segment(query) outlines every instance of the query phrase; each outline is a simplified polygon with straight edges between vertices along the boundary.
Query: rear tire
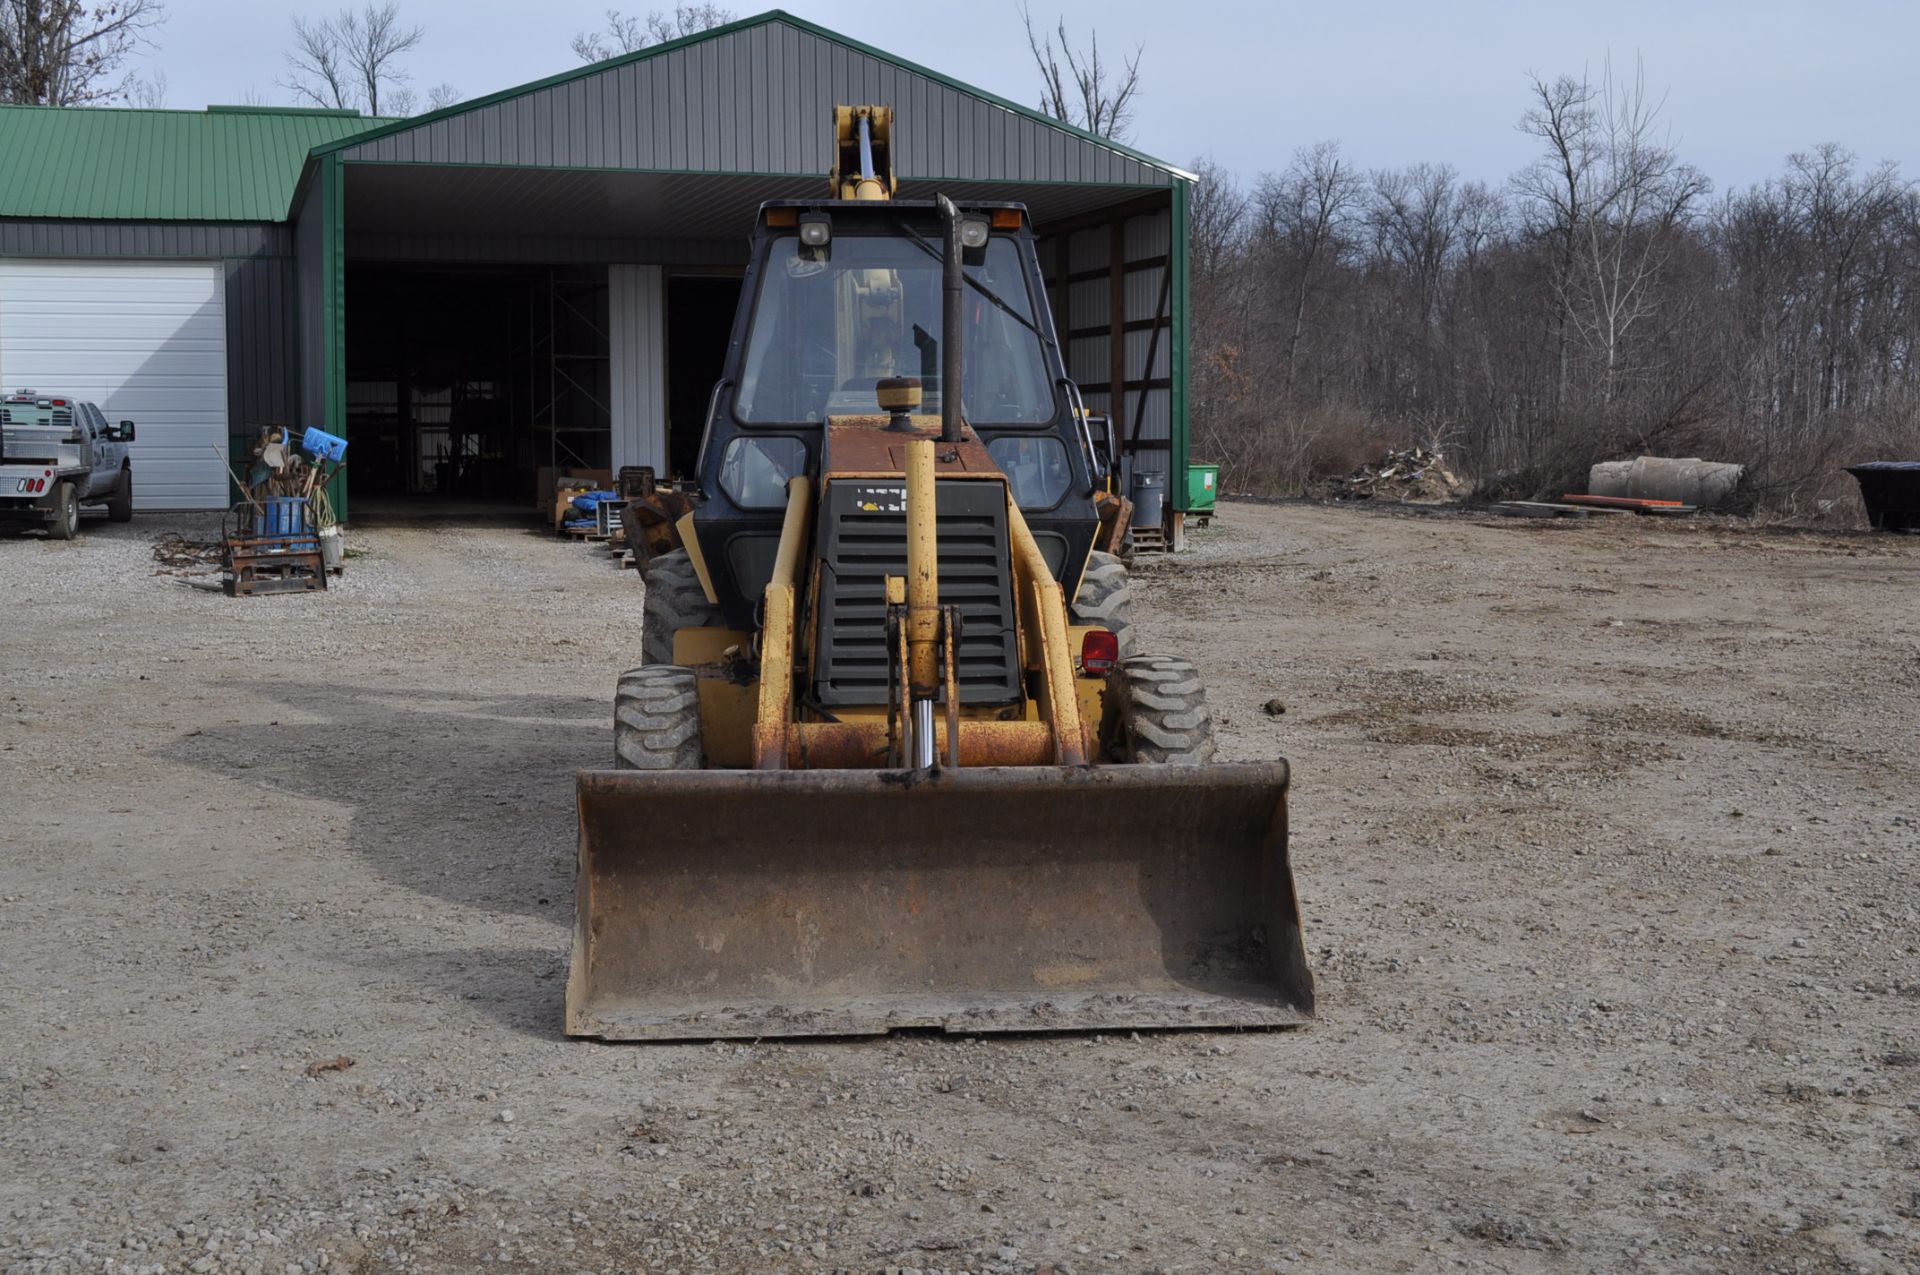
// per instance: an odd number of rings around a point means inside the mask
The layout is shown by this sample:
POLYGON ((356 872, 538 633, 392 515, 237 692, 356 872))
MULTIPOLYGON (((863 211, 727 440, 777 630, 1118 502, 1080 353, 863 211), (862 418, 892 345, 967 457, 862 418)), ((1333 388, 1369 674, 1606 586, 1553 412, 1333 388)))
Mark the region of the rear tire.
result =
POLYGON ((1113 555, 1097 550, 1091 553, 1078 593, 1070 609, 1070 621, 1076 625, 1105 627, 1116 635, 1121 657, 1130 657, 1138 652, 1132 616, 1133 593, 1126 565, 1113 555))
POLYGON ((652 770, 691 770, 705 767, 697 681, 692 670, 672 665, 648 665, 625 672, 619 680, 615 704, 615 766, 619 769, 652 770))
POLYGON ((649 561, 644 573, 645 596, 643 606, 641 656, 646 665, 672 666, 674 660, 673 643, 675 633, 679 628, 720 626, 725 623, 719 608, 709 602, 688 554, 683 548, 661 555, 649 561))
POLYGON ((1110 678, 1109 703, 1117 706, 1118 720, 1112 747, 1118 761, 1140 764, 1203 765, 1213 761, 1216 748, 1205 690, 1197 670, 1187 660, 1162 656, 1135 656, 1124 659, 1110 678))
POLYGON ((71 542, 77 535, 79 518, 79 504, 76 490, 71 482, 61 481, 55 485, 53 501, 53 517, 48 526, 49 539, 71 542))
POLYGON ((133 514, 133 481, 130 468, 123 468, 118 488, 107 504, 109 520, 116 523, 126 523, 131 521, 133 514))

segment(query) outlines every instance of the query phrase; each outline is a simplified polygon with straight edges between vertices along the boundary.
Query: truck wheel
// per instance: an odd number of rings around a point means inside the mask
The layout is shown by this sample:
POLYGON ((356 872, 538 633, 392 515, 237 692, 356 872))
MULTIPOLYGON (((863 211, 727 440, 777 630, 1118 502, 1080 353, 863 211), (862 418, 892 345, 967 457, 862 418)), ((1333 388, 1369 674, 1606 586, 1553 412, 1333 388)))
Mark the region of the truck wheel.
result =
POLYGON ((1116 760, 1144 764, 1201 765, 1213 760, 1216 748, 1205 690, 1197 670, 1187 660, 1161 656, 1136 656, 1123 659, 1109 680, 1109 703, 1117 707, 1117 729, 1109 733, 1116 760))
POLYGON ((60 481, 55 486, 52 505, 53 511, 52 521, 48 525, 49 538, 68 542, 76 537, 79 523, 79 503, 76 489, 70 481, 60 481))
POLYGON ((718 626, 725 623, 719 608, 709 603, 688 555, 683 548, 661 555, 649 561, 644 573, 645 596, 643 606, 641 656, 645 664, 671 666, 674 658, 673 647, 674 634, 679 628, 718 626))
POLYGON ((1097 550, 1091 553, 1079 590, 1070 609, 1070 621, 1076 625, 1105 627, 1116 635, 1121 657, 1133 656, 1137 650, 1132 614, 1133 593, 1126 565, 1113 555, 1097 550))
POLYGON ((621 769, 650 770, 690 770, 704 767, 703 742, 696 677, 690 669, 669 665, 648 665, 625 672, 619 680, 615 704, 615 767, 621 769))
POLYGON ((133 481, 130 468, 123 468, 119 485, 115 493, 110 499, 107 507, 110 521, 118 523, 130 522, 133 515, 133 481))

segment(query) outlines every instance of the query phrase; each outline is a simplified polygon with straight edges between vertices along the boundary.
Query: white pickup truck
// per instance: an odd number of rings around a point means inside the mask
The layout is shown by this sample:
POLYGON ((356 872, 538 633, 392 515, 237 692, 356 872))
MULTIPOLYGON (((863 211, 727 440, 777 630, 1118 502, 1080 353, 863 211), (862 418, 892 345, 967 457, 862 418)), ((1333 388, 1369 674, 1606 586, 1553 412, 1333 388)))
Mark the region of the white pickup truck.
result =
POLYGON ((128 445, 135 437, 134 421, 109 424, 96 405, 64 395, 23 390, 0 397, 0 524, 24 522, 44 525, 52 539, 69 540, 77 535, 81 505, 104 505, 111 521, 126 522, 132 518, 133 479, 128 445))

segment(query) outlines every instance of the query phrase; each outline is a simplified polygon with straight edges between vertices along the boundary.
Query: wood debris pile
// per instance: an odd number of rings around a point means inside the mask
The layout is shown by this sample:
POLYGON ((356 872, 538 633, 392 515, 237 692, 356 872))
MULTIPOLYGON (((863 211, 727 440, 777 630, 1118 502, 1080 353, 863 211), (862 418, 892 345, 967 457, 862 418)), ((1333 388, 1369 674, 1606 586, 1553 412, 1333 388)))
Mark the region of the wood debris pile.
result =
POLYGON ((1380 461, 1362 466, 1348 477, 1329 480, 1324 494, 1335 500, 1378 499, 1403 503, 1436 504, 1457 501, 1466 495, 1469 486, 1448 468, 1439 454, 1419 446, 1388 452, 1380 461))

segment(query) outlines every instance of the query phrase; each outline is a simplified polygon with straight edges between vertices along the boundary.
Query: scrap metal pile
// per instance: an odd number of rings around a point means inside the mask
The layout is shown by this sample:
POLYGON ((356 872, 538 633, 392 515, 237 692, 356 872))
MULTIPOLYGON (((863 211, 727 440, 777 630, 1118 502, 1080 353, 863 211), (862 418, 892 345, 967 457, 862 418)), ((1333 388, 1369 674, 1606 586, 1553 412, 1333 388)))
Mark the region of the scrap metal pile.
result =
POLYGON ((1459 500, 1467 492, 1467 484, 1445 466, 1439 453, 1418 446, 1389 452, 1380 461, 1362 466, 1349 476, 1330 480, 1324 488, 1324 494, 1333 500, 1355 500, 1374 499, 1416 504, 1441 504, 1459 500))
POLYGON ((325 590, 329 570, 339 572, 344 555, 339 527, 325 487, 343 466, 346 440, 316 429, 308 429, 297 444, 288 427, 268 424, 258 431, 245 481, 234 475, 245 499, 231 508, 223 535, 223 590, 230 596, 325 590))

